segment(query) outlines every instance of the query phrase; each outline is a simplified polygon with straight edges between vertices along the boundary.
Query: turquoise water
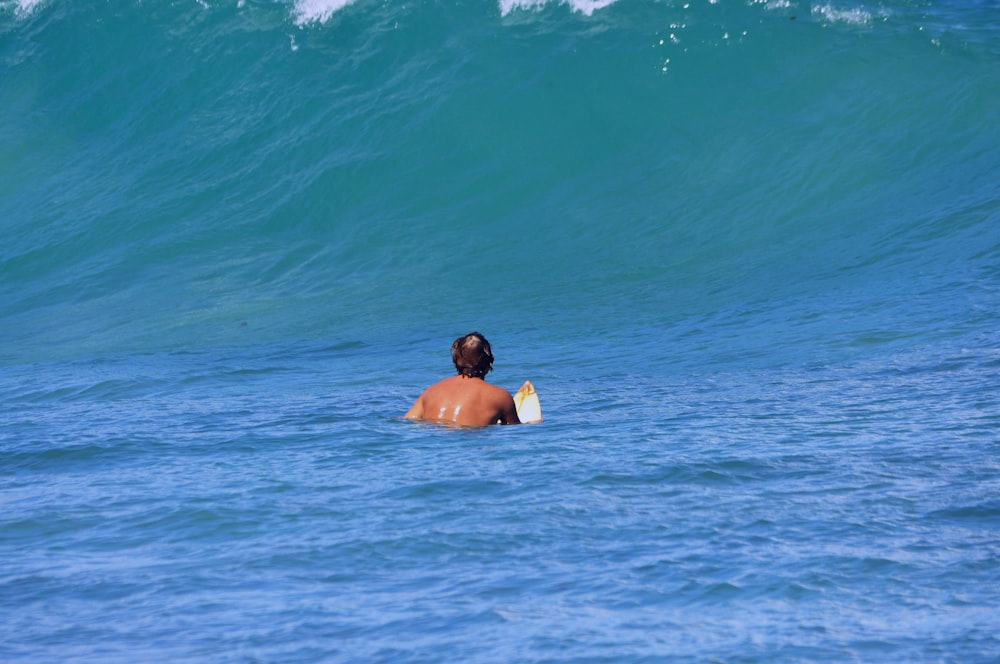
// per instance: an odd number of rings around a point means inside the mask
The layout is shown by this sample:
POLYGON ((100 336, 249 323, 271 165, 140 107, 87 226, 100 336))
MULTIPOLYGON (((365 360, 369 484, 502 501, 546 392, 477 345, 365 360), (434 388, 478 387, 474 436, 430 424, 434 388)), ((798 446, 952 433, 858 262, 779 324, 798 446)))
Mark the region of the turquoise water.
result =
POLYGON ((0 659, 7 661, 996 661, 1000 648, 1000 210, 1000 10, 996 2, 378 2, 240 0, 85 2, 0 0, 0 578, 0 659), (490 337, 497 359, 491 380, 512 390, 529 377, 541 392, 545 424, 455 431, 398 419, 425 386, 450 373, 449 343, 474 328, 490 337))

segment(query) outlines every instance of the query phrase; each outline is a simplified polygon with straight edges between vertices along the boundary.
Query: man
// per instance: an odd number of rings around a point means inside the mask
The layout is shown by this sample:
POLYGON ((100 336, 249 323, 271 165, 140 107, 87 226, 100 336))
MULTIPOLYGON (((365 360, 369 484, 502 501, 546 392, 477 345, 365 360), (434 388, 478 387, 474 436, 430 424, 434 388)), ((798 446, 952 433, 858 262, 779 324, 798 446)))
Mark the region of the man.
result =
POLYGON ((482 426, 494 424, 520 424, 512 396, 506 389, 485 383, 485 376, 492 368, 494 360, 489 342, 477 331, 456 339, 451 348, 452 356, 458 375, 445 379, 426 389, 407 413, 404 418, 423 420, 467 426, 482 426))

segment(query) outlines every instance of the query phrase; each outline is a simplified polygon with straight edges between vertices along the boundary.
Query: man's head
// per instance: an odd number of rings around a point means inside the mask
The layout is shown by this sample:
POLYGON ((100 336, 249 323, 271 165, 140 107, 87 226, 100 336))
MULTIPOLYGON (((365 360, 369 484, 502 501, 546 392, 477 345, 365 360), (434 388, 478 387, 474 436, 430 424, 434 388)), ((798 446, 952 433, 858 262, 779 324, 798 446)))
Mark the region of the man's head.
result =
POLYGON ((484 336, 477 332, 472 332, 455 340, 451 348, 453 361, 459 374, 471 377, 483 378, 492 368, 494 360, 489 343, 484 336))

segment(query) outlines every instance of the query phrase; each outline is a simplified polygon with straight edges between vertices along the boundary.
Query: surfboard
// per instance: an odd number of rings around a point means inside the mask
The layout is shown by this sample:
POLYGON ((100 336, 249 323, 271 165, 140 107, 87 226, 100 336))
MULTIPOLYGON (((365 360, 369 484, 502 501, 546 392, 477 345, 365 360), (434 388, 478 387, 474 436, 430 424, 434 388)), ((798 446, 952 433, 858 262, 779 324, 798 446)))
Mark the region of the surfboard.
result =
POLYGON ((534 386, 530 381, 526 381, 513 396, 519 420, 523 423, 543 422, 539 398, 534 386))

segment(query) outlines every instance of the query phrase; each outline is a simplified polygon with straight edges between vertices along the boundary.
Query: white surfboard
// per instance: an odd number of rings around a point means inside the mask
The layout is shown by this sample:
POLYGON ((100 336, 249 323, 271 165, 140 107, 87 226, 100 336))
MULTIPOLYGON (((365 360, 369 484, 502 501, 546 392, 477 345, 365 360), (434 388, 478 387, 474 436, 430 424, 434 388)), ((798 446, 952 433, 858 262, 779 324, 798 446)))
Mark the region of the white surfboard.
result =
POLYGON ((513 396, 519 420, 523 423, 543 422, 539 398, 533 385, 530 381, 526 381, 513 396))

